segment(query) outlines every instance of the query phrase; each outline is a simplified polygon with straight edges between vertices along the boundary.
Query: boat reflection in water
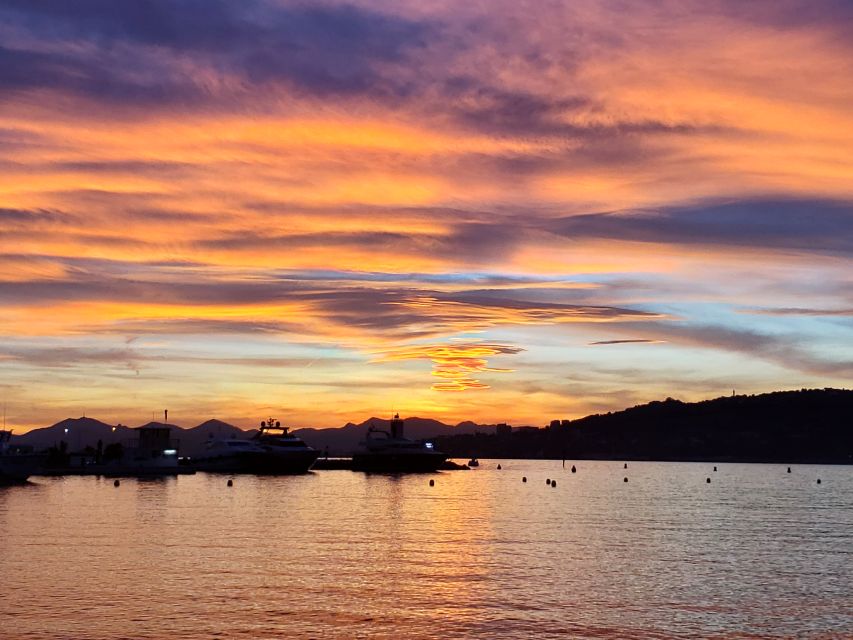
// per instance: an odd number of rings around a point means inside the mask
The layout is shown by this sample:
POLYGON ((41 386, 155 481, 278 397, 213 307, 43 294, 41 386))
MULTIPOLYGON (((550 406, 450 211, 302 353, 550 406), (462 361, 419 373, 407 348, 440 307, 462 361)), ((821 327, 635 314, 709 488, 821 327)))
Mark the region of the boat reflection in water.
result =
POLYGON ((397 413, 390 422, 390 431, 380 430, 371 425, 364 440, 352 455, 352 469, 359 471, 392 472, 435 472, 445 461, 448 456, 435 450, 433 444, 428 442, 417 442, 404 437, 404 422, 397 413))
POLYGON ((308 471, 319 456, 319 451, 310 447, 301 439, 289 433, 287 427, 282 427, 279 422, 271 418, 262 422, 260 430, 250 439, 232 438, 213 440, 209 443, 205 454, 194 460, 194 467, 201 471, 264 474, 300 474, 308 471))

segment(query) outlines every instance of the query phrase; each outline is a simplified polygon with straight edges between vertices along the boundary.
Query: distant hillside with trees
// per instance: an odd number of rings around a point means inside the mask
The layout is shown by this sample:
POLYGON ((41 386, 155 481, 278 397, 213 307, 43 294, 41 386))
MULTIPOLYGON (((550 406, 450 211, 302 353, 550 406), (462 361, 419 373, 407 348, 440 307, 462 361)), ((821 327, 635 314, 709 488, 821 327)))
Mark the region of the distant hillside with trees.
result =
POLYGON ((509 458, 732 461, 853 464, 853 390, 824 389, 776 392, 758 395, 725 397, 694 403, 687 403, 669 398, 611 413, 593 415, 575 420, 554 420, 548 428, 514 430, 508 434, 465 434, 445 436, 437 439, 437 447, 455 457, 486 457, 509 458))

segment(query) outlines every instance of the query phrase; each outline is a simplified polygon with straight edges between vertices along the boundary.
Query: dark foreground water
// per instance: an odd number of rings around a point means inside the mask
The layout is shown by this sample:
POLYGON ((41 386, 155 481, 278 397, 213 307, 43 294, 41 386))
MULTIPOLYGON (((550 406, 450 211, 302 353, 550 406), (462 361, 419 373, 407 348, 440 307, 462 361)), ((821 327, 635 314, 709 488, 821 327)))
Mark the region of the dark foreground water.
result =
POLYGON ((396 477, 327 470, 300 477, 264 478, 238 475, 229 489, 226 476, 201 474, 165 480, 125 480, 115 489, 112 480, 93 478, 36 478, 29 486, 0 488, 0 638, 469 638, 853 638, 853 467, 795 466, 788 475, 784 466, 721 464, 715 474, 710 464, 643 463, 577 462, 577 475, 557 462, 529 461, 484 461, 480 470, 396 477), (556 478, 556 489, 546 485, 546 478, 556 478))

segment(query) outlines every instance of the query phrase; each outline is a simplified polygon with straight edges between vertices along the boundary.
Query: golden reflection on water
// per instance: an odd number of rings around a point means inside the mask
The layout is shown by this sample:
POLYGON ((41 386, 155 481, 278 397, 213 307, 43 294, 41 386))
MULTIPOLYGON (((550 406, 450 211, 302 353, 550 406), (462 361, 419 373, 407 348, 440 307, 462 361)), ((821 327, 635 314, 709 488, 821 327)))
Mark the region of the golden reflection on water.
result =
POLYGON ((426 475, 394 476, 331 471, 281 478, 237 476, 228 488, 226 476, 202 474, 162 480, 122 480, 120 488, 103 478, 37 478, 28 486, 0 488, 0 637, 5 638, 316 638, 580 637, 595 638, 741 637, 751 631, 762 637, 853 637, 853 578, 848 549, 853 548, 853 470, 849 467, 799 467, 790 475, 775 465, 721 465, 717 474, 708 465, 643 463, 579 462, 577 475, 553 461, 503 461, 502 472, 490 460, 477 470, 426 475))

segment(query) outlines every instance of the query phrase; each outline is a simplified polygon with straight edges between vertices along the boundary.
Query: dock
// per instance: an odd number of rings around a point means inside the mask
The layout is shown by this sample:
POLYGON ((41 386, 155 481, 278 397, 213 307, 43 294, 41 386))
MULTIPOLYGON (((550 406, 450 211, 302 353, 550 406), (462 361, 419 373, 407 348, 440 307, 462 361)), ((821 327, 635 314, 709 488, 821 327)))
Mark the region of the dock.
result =
POLYGON ((352 470, 353 466, 352 458, 332 458, 324 457, 322 458, 318 458, 311 467, 312 470, 352 470))
POLYGON ((32 475, 37 476, 93 476, 116 477, 154 477, 184 475, 191 475, 197 473, 193 467, 181 465, 169 468, 157 468, 115 464, 107 464, 99 465, 93 464, 82 466, 43 467, 32 475))

